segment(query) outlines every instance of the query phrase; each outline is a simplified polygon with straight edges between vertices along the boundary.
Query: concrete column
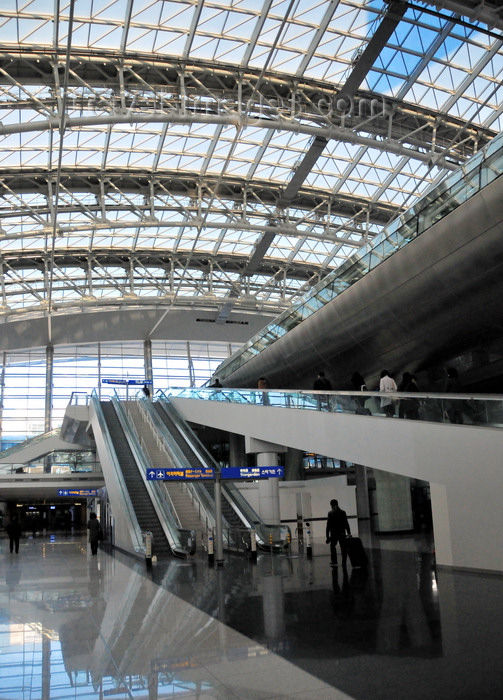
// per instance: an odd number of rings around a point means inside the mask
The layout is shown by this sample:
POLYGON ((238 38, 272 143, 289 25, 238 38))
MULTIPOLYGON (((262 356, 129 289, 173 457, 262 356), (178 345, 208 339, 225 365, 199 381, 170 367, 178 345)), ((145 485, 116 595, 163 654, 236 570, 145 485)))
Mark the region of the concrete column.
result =
POLYGON ((0 439, 3 434, 3 411, 4 401, 5 379, 5 375, 7 360, 7 353, 3 351, 2 360, 2 366, 0 378, 0 439))
POLYGON ((289 447, 287 448, 285 468, 285 481, 295 481, 304 480, 305 476, 304 474, 303 463, 304 451, 289 447))
POLYGON ((247 461, 243 436, 233 433, 229 433, 229 466, 247 466, 247 461))
MULTIPOLYGON (((260 479, 258 488, 259 508, 259 515, 265 524, 276 525, 280 524, 279 478, 260 479)), ((245 447, 246 453, 252 453, 256 454, 256 465, 266 467, 277 466, 277 454, 286 451, 285 447, 281 445, 267 442, 249 436, 245 436, 245 447)))
POLYGON ((45 417, 44 428, 45 432, 49 432, 52 428, 52 410, 53 388, 53 367, 54 349, 52 345, 48 345, 46 348, 46 376, 45 399, 45 417))
POLYGON ((376 496, 378 516, 378 532, 383 533, 390 532, 409 531, 413 530, 413 522, 410 483, 410 479, 407 477, 378 470, 374 470, 376 486, 376 496))
MULTIPOLYGON (((280 519, 279 482, 279 478, 270 478, 259 480, 259 514, 261 518, 266 524, 273 525, 280 525, 280 519)), ((277 453, 257 453, 256 458, 257 466, 277 466, 277 453)))
POLYGON ((367 468, 363 465, 354 464, 355 477, 356 493, 357 516, 358 520, 370 520, 370 506, 368 488, 368 479, 367 468))
POLYGON ((98 395, 100 401, 101 399, 101 388, 102 384, 101 379, 101 344, 102 343, 98 342, 97 347, 97 361, 98 383, 98 395))
MULTIPOLYGON (((153 382, 152 353, 152 343, 150 339, 144 340, 144 368, 145 380, 153 382)), ((153 396, 153 388, 154 390, 153 383, 150 387, 151 392, 153 396)))

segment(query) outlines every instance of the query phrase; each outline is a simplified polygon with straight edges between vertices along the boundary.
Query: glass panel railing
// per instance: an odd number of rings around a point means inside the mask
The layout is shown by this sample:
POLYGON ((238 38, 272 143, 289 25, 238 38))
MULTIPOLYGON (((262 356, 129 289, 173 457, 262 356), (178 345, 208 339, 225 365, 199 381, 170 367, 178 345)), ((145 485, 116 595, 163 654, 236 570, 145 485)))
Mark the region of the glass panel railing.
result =
POLYGON ((10 473, 25 474, 39 477, 50 476, 66 476, 71 475, 76 478, 101 474, 101 464, 97 462, 95 453, 91 451, 51 451, 39 458, 24 462, 14 461, 16 457, 14 453, 12 460, 7 463, 0 463, 0 474, 6 474, 10 473))
POLYGON ((450 174, 440 183, 424 194, 409 211, 399 217, 387 226, 370 242, 358 250, 336 270, 331 273, 318 283, 303 300, 277 317, 274 321, 260 331, 218 367, 217 373, 220 379, 224 379, 275 341, 319 309, 319 300, 327 303, 335 298, 348 286, 353 284, 385 260, 462 204, 503 173, 503 134, 500 134, 457 171, 450 174))
POLYGON ((224 388, 214 389, 204 388, 173 388, 165 393, 173 398, 186 398, 213 401, 220 401, 243 404, 254 404, 285 408, 307 410, 317 410, 335 413, 348 413, 373 417, 386 417, 380 402, 384 396, 392 400, 395 418, 441 423, 456 423, 468 426, 481 426, 498 429, 503 428, 503 396, 498 395, 437 393, 411 393, 352 392, 253 390, 224 388))
POLYGON ((14 445, 5 450, 3 450, 0 454, 2 461, 6 461, 9 456, 14 455, 21 449, 41 443, 53 437, 59 437, 60 431, 60 427, 55 429, 35 436, 24 441, 14 445))

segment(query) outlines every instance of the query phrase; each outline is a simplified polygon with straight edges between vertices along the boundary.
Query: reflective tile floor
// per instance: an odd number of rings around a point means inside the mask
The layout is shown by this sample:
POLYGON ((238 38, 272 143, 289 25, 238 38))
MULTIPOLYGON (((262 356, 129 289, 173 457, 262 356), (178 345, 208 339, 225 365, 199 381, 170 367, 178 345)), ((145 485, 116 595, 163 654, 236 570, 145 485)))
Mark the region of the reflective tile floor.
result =
POLYGON ((0 539, 0 700, 30 700, 128 698, 244 699, 249 700, 285 699, 430 700, 503 700, 503 577, 435 569, 430 546, 412 537, 371 542, 368 571, 330 569, 327 547, 315 542, 313 559, 294 552, 291 557, 263 554, 255 565, 239 555, 228 556, 222 569, 209 568, 204 557, 155 564, 149 571, 141 561, 102 549, 92 558, 83 536, 22 539, 19 555, 9 554, 6 539, 0 539))

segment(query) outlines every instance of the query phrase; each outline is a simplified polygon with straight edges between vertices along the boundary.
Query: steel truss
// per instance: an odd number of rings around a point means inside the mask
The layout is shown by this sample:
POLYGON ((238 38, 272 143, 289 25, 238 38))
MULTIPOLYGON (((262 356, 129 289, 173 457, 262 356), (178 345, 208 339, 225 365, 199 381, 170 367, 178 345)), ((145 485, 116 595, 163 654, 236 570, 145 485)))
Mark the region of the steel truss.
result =
MULTIPOLYGON (((271 3, 254 10, 232 9, 245 18, 255 14, 256 26, 240 62, 227 63, 194 58, 192 51, 196 39, 219 40, 199 26, 204 2, 200 2, 184 35, 185 47, 181 56, 127 50, 131 30, 140 26, 128 1, 125 21, 91 18, 96 25, 121 30, 120 49, 64 45, 55 30, 53 46, 40 46, 21 40, 14 50, 0 48, 0 225, 1 312, 6 320, 24 313, 52 313, 67 309, 119 304, 188 304, 210 306, 224 319, 233 307, 281 312, 415 201, 419 185, 437 183, 448 171, 456 169, 494 137, 500 107, 484 120, 458 118, 450 108, 472 90, 473 84, 502 48, 498 39, 464 70, 459 86, 453 85, 444 109, 432 109, 406 100, 412 85, 423 75, 460 18, 444 17, 442 31, 432 40, 400 91, 391 97, 361 88, 345 93, 346 86, 359 85, 371 69, 389 78, 392 72, 374 60, 389 43, 406 10, 398 0, 381 11, 370 7, 368 25, 375 21, 376 32, 368 31, 351 58, 344 57, 346 72, 338 82, 305 77, 308 64, 313 60, 340 4, 367 13, 366 3, 330 0, 296 71, 284 72, 268 67, 289 17, 284 16, 261 69, 250 60, 259 46, 271 3), (394 21, 384 39, 374 39, 386 21, 394 21)), ((73 1, 54 21, 81 26, 73 1)), ((422 29, 420 11, 406 21, 409 28, 422 29)), ((476 101, 480 112, 491 104, 492 94, 476 101)), ((45 14, 31 16, 28 5, 25 20, 47 22, 45 14)), ((154 23, 143 28, 153 34, 158 30, 154 23)), ((228 10, 215 4, 215 12, 223 15, 228 10)), ((351 39, 351 27, 340 33, 351 39)), ((306 23, 296 19, 301 34, 306 23)))

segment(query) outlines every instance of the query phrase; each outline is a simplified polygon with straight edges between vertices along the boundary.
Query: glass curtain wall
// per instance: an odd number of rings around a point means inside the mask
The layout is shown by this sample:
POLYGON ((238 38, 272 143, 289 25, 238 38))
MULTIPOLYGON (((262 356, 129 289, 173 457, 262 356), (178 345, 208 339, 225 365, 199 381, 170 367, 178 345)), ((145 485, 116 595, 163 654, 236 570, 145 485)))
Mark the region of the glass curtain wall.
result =
MULTIPOLYGON (((104 381, 108 379, 121 380, 135 379, 143 380, 145 376, 144 345, 142 341, 134 342, 54 346, 52 420, 52 429, 61 426, 66 408, 73 392, 91 393, 96 388, 104 399, 116 390, 124 397, 133 398, 141 387, 109 384, 104 381)), ((5 449, 14 444, 44 432, 46 372, 46 348, 3 353, 3 383, 1 401, 0 449, 5 449)), ((199 386, 208 380, 222 361, 239 348, 240 344, 175 341, 152 341, 153 390, 175 387, 199 386)))

